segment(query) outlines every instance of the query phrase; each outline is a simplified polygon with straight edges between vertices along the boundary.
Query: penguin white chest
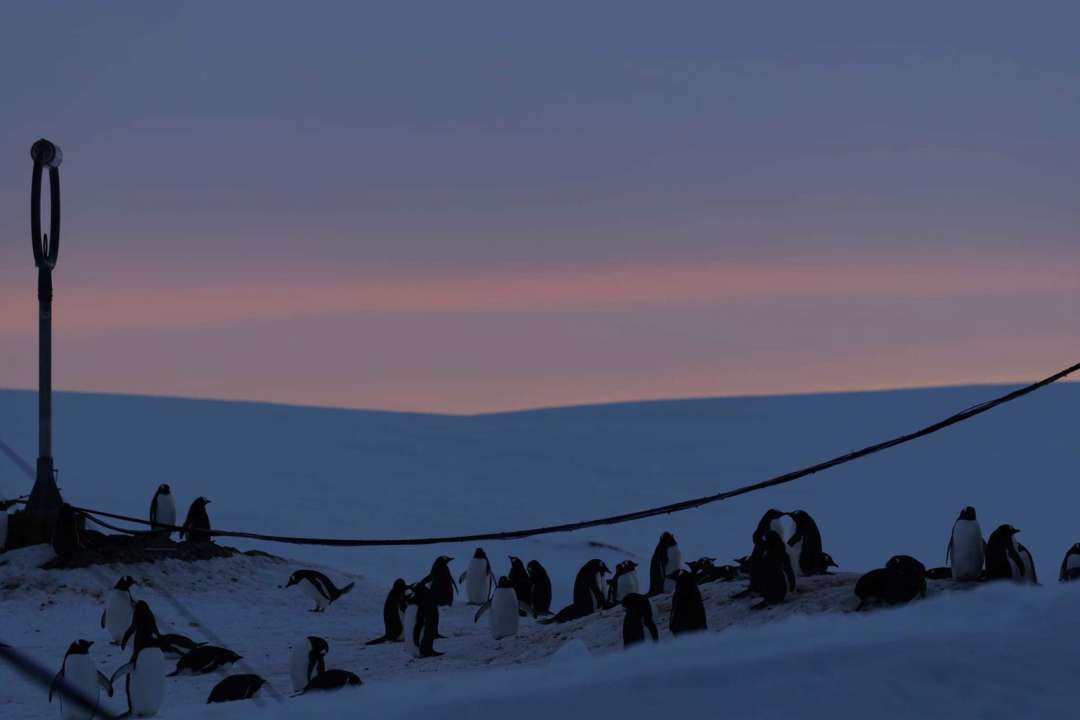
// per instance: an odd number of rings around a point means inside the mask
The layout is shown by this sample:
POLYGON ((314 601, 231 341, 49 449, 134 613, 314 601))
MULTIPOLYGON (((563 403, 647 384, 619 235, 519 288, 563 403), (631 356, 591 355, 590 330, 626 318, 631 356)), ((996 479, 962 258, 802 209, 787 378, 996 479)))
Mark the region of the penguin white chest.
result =
POLYGON ((497 588, 492 598, 492 603, 489 613, 489 626, 493 638, 497 640, 517 634, 519 623, 518 605, 516 593, 513 588, 497 588))
POLYGON ((113 642, 118 644, 131 624, 133 613, 133 606, 129 592, 113 588, 106 596, 105 627, 113 642))
POLYGON ((616 587, 616 601, 620 603, 626 595, 640 592, 639 581, 635 571, 631 571, 620 575, 616 587))
POLYGON ((1020 556, 1023 563, 1024 573, 1022 579, 1023 582, 1035 584, 1036 580, 1036 573, 1032 556, 1030 552, 1027 548, 1020 549, 1020 556))
POLYGON ((176 512, 175 503, 172 494, 166 495, 159 495, 156 501, 156 515, 158 523, 176 526, 176 512))
POLYGON ((298 583, 302 591, 317 604, 319 611, 324 610, 329 604, 329 599, 323 593, 318 586, 309 580, 305 579, 298 583))
POLYGON ((964 520, 960 519, 955 523, 952 535, 951 561, 954 578, 960 580, 975 580, 982 576, 984 561, 984 544, 980 527, 977 521, 964 520))
POLYGON ((414 641, 414 631, 418 617, 418 606, 414 604, 409 604, 405 611, 403 624, 404 632, 404 646, 406 654, 412 657, 420 657, 420 651, 419 647, 414 641))
POLYGON ((128 687, 133 715, 140 717, 151 717, 157 714, 163 704, 165 681, 165 667, 164 658, 160 649, 155 647, 145 648, 138 654, 133 672, 128 677, 128 687))
POLYGON ((467 569, 465 585, 467 600, 468 604, 479 605, 487 601, 489 585, 488 562, 485 558, 473 558, 467 569))
POLYGON ((674 592, 675 586, 675 581, 668 576, 680 569, 682 562, 682 555, 679 547, 677 544, 668 548, 666 554, 666 558, 663 569, 665 577, 664 584, 664 593, 670 593, 674 592))
POLYGON ((306 638, 303 642, 298 644, 291 652, 289 665, 290 677, 295 693, 304 689, 310 679, 308 676, 308 667, 310 652, 310 645, 306 638))
MULTIPOLYGON (((64 677, 68 684, 87 698, 95 702, 99 701, 100 689, 97 680, 97 669, 89 655, 81 654, 74 654, 68 656, 64 666, 64 677)), ((90 720, 94 714, 73 703, 69 702, 61 694, 60 698, 61 708, 61 716, 69 720, 90 720)))

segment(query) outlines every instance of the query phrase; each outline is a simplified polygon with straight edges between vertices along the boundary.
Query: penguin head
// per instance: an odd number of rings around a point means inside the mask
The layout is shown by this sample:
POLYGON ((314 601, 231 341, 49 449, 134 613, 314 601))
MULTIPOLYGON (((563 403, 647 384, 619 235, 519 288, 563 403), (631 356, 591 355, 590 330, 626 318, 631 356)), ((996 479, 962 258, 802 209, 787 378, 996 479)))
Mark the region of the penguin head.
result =
POLYGON ((672 533, 666 531, 662 533, 660 539, 659 544, 664 547, 669 547, 677 544, 677 543, 672 533))
POLYGON ((961 512, 958 519, 962 520, 971 521, 976 521, 976 513, 975 508, 971 506, 966 506, 961 512))
POLYGON ((1010 536, 1014 536, 1020 532, 1020 530, 1009 524, 1006 524, 1002 526, 1003 531, 1010 536))
POLYGON ((452 557, 443 555, 438 557, 435 562, 436 565, 447 566, 453 559, 452 557))
POLYGON ((164 484, 160 484, 157 490, 159 494, 166 495, 171 494, 171 489, 168 484, 162 483, 164 484))
POLYGON ((598 559, 592 559, 589 564, 593 567, 593 571, 601 575, 610 573, 610 570, 602 560, 598 559))
POLYGON ((392 592, 396 594, 403 594, 406 590, 408 586, 405 580, 401 578, 397 578, 394 582, 392 588, 392 592))
POLYGON ((785 513, 792 519, 797 521, 808 515, 804 510, 796 510, 785 513))
POLYGON ((632 572, 638 567, 637 563, 631 560, 627 560, 622 563, 625 569, 624 572, 632 572))
POLYGON ((218 654, 222 663, 233 663, 243 659, 242 656, 230 650, 224 649, 218 654))
MULTIPOLYGON (((512 568, 522 564, 522 561, 518 556, 508 555, 508 559, 510 560, 512 568)), ((532 564, 530 561, 530 565, 532 564)), ((536 561, 531 561, 534 562, 536 561)))
POLYGON ((130 576, 122 576, 117 582, 114 587, 115 589, 123 591, 128 591, 130 587, 138 583, 130 576))
POLYGON ((80 654, 88 654, 89 648, 93 645, 93 641, 89 641, 84 639, 80 639, 70 644, 67 655, 80 654))
POLYGON ((311 651, 321 656, 325 656, 328 652, 329 648, 327 641, 323 638, 316 636, 308 636, 309 646, 311 651))
POLYGON ((486 553, 483 549, 478 547, 474 553, 474 559, 487 559, 486 553))
POLYGON ((201 496, 196 498, 193 502, 193 506, 198 507, 204 507, 212 501, 204 497, 201 496))
POLYGON ((362 684, 360 678, 355 674, 351 672, 344 671, 344 675, 346 679, 346 685, 358 685, 362 684))
POLYGON ((826 568, 831 567, 839 567, 828 553, 821 552, 821 558, 826 568))
POLYGON ((1080 554, 1080 543, 1075 543, 1071 548, 1067 554, 1080 554))
POLYGON ((530 576, 544 572, 543 568, 539 562, 535 560, 530 560, 527 566, 528 572, 530 576))

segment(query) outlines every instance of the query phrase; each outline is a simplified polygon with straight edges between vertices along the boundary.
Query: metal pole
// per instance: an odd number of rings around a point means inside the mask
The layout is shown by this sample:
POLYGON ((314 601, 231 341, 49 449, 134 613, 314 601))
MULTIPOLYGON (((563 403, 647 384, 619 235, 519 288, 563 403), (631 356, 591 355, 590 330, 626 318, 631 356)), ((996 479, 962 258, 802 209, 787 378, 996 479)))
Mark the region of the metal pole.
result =
POLYGON ((31 156, 34 162, 31 191, 31 227, 35 265, 38 270, 39 332, 39 449, 35 483, 27 504, 27 514, 52 525, 62 505, 62 500, 56 484, 52 450, 52 408, 51 403, 52 381, 51 373, 52 305, 53 292, 52 271, 57 261, 59 244, 60 216, 59 167, 63 158, 60 148, 43 138, 32 145, 31 156), (41 184, 43 171, 47 166, 49 173, 50 197, 50 232, 44 235, 41 230, 41 184))

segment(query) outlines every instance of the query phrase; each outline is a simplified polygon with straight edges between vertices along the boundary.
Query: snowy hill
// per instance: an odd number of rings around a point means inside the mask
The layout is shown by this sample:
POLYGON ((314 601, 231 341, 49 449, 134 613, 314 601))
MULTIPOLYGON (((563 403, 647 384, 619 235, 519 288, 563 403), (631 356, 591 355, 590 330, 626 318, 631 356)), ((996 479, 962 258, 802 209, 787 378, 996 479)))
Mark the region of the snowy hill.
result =
MULTIPOLYGON (((290 639, 316 633, 331 640, 332 655, 367 682, 354 698, 292 699, 306 713, 397 697, 400 715, 445 700, 448 717, 472 717, 470 696, 484 702, 483 716, 521 696, 537 698, 557 689, 564 707, 595 691, 605 702, 622 692, 655 709, 651 682, 682 690, 669 709, 693 706, 714 691, 735 709, 778 682, 815 697, 798 670, 800 659, 815 666, 814 684, 827 688, 849 671, 863 684, 845 691, 844 700, 869 702, 875 691, 887 691, 887 674, 963 639, 972 647, 953 654, 966 668, 1008 640, 1022 653, 1047 651, 1040 696, 1051 703, 1056 632, 1076 630, 1075 593, 1054 583, 1064 549, 1080 539, 1075 513, 1079 464, 1073 419, 1080 400, 1080 385, 1059 385, 941 434, 816 477, 689 512, 634 523, 510 543, 484 543, 497 573, 505 572, 507 553, 543 561, 555 584, 555 606, 566 604, 574 572, 588 558, 647 560, 662 530, 674 531, 688 560, 708 554, 726 561, 749 550, 749 534, 765 508, 806 509, 819 521, 826 547, 846 573, 859 573, 903 552, 940 566, 950 526, 962 505, 976 505, 986 534, 1003 521, 1018 526, 1047 587, 985 589, 935 598, 916 608, 857 616, 843 613, 854 575, 839 575, 836 597, 823 587, 759 620, 729 604, 730 584, 706 593, 715 635, 674 642, 665 631, 662 646, 623 655, 617 649, 621 611, 553 629, 525 624, 522 636, 496 645, 466 607, 446 612, 446 658, 409 663, 399 646, 365 649, 361 642, 380 633, 381 600, 393 578, 420 579, 440 552, 455 556, 455 575, 474 547, 342 549, 229 542, 242 549, 259 548, 289 559, 235 558, 191 568, 133 566, 108 568, 108 576, 129 572, 171 589, 209 628, 243 651, 253 669, 279 684, 290 639), (307 600, 278 587, 295 567, 316 564, 358 588, 323 616, 307 614, 307 600), (601 659, 545 659, 563 643, 576 636, 601 659), (982 647, 974 641, 1005 616, 1028 632, 1005 633, 982 647), (467 672, 451 681, 416 679, 425 670, 467 672), (569 677, 540 670, 549 661, 567 665, 569 677), (883 679, 874 681, 865 661, 874 656, 883 679), (776 681, 761 676, 764 663, 782 674, 776 681), (663 673, 648 674, 652 662, 663 662, 663 673), (491 672, 515 681, 492 683, 491 672), (506 665, 539 665, 508 672, 506 665)), ((153 398, 62 394, 55 399, 57 464, 65 497, 75 503, 143 517, 156 484, 170 482, 182 511, 197 494, 209 496, 215 526, 260 532, 339 537, 401 537, 511 529, 608 515, 736 487, 912 429, 1001 393, 1003 388, 978 387, 815 396, 650 402, 466 417, 337 410, 153 398)), ((76 635, 96 639, 102 581, 82 571, 47 575, 13 552, 0 569, 8 641, 55 665, 76 635)), ((35 394, 0 390, 0 437, 30 461, 35 454, 35 394)), ((927 683, 888 698, 897 718, 908 699, 931 716, 959 712, 953 700, 926 705, 944 686, 922 671, 904 682, 927 683)), ((0 701, 0 715, 19 718, 55 712, 38 691, 16 685, 15 698, 0 701)), ((203 677, 174 690, 163 717, 183 717, 178 707, 203 700, 212 682, 203 677)), ((30 484, 16 467, 0 457, 0 493, 26 493, 30 484)), ((164 622, 196 636, 187 619, 154 602, 164 622)), ((112 669, 120 656, 102 642, 95 659, 112 669)), ((792 700, 771 692, 765 709, 790 710, 792 700)), ((999 699, 1000 690, 967 680, 969 692, 999 699)), ((272 717, 289 717, 289 705, 267 702, 272 717)), ((1025 698, 1009 695, 1002 706, 1021 710, 1025 698)), ((213 713, 241 717, 236 707, 213 713)))

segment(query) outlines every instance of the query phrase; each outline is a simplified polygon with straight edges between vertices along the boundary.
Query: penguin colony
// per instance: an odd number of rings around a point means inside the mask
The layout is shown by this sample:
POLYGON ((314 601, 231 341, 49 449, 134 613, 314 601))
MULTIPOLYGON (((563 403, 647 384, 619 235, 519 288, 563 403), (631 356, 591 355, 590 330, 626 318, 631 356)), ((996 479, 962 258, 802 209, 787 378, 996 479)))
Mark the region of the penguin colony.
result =
MULTIPOLYGON (((823 549, 821 532, 809 512, 769 509, 751 534, 752 551, 729 565, 716 566, 716 558, 706 557, 685 563, 673 533, 663 532, 650 561, 647 593, 640 592, 636 562, 628 559, 616 564, 614 575, 601 558, 586 561, 575 576, 571 603, 553 615, 550 577, 539 561, 510 556, 508 573, 496 578, 487 554, 479 547, 455 583, 448 556, 437 556, 425 578, 410 584, 398 577, 384 600, 384 633, 366 645, 401 642, 408 656, 418 659, 443 655, 434 647, 439 635, 439 607, 451 607, 462 583, 466 603, 477 607, 474 623, 487 614, 492 638, 497 641, 517 635, 521 617, 531 617, 541 624, 564 623, 617 607, 623 608, 623 646, 660 641, 651 598, 671 594, 669 628, 673 636, 708 629, 700 584, 748 580, 748 586, 731 599, 760 598, 751 611, 782 603, 797 589, 797 577, 828 574, 838 564, 823 549)), ((106 595, 100 625, 113 644, 132 649, 130 659, 108 677, 98 670, 88 652, 94 641, 80 639, 71 643, 49 690, 49 702, 58 699, 62 717, 89 720, 96 715, 88 706, 97 707, 103 690, 112 698, 121 679, 130 717, 155 717, 164 702, 166 678, 210 673, 243 660, 238 653, 172 633, 160 633, 149 605, 133 596, 136 579, 124 575, 106 595), (177 656, 174 670, 166 674, 165 654, 177 656)), ((961 510, 946 545, 946 566, 928 569, 912 556, 897 555, 859 578, 854 589, 860 611, 871 605, 899 605, 926 596, 927 578, 972 582, 1006 579, 1021 583, 1038 584, 1032 554, 1016 537, 1020 530, 1008 524, 999 525, 985 541, 973 506, 961 510)), ((363 684, 358 676, 346 670, 325 668, 330 646, 324 638, 310 635, 294 647, 289 658, 289 674, 295 695, 363 684)), ((299 587, 316 604, 312 611, 322 613, 353 588, 353 583, 340 587, 319 570, 294 571, 283 588, 299 587)), ((251 699, 267 682, 256 674, 246 673, 225 676, 211 691, 207 703, 251 699)), ((200 496, 191 504, 180 534, 190 542, 210 542, 209 500, 200 496)), ((174 527, 176 510, 169 485, 157 488, 150 505, 150 522, 174 527)), ((1060 567, 1059 581, 1080 580, 1080 542, 1068 549, 1060 567)))

